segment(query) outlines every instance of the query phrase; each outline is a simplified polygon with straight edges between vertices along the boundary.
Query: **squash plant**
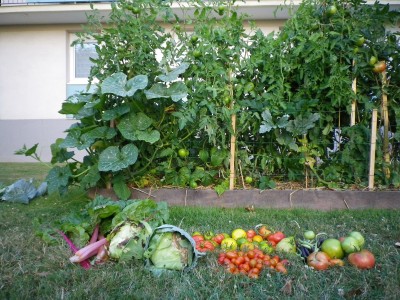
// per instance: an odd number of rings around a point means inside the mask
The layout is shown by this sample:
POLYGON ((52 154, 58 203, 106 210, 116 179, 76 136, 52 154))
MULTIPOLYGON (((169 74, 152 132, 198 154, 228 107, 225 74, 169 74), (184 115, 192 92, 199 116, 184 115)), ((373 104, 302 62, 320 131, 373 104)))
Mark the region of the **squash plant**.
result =
POLYGON ((91 38, 97 42, 98 58, 93 59, 94 65, 91 71, 91 84, 95 86, 94 91, 80 93, 69 98, 63 104, 60 113, 72 115, 78 122, 69 128, 65 139, 59 139, 52 145, 53 163, 63 163, 52 168, 48 174, 49 192, 58 191, 62 192, 70 185, 76 183, 85 189, 93 186, 112 188, 120 199, 127 199, 130 195, 129 184, 145 172, 155 159, 168 155, 170 140, 176 140, 184 133, 171 130, 170 125, 175 119, 171 112, 182 105, 187 93, 186 85, 177 79, 189 66, 184 63, 163 69, 156 57, 156 51, 164 52, 173 47, 167 43, 171 38, 156 21, 157 17, 166 16, 169 11, 169 6, 163 3, 156 4, 152 1, 143 0, 134 2, 124 1, 113 3, 110 23, 105 26, 92 21, 88 30, 80 35, 82 39, 91 38), (74 160, 74 153, 67 149, 75 149, 87 152, 82 162, 74 160))

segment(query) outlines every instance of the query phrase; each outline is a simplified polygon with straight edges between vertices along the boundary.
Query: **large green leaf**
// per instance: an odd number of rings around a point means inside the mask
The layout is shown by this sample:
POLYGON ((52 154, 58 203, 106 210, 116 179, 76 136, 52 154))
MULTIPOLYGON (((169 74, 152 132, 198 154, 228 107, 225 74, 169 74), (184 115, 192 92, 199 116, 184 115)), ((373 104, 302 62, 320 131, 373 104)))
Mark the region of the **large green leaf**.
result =
POLYGON ((188 93, 186 85, 182 82, 173 82, 169 87, 165 84, 161 83, 157 83, 153 85, 150 89, 145 91, 145 92, 147 99, 162 98, 170 98, 175 102, 176 102, 186 97, 188 93))
POLYGON ((130 110, 130 106, 127 104, 121 104, 111 109, 104 111, 104 113, 102 115, 102 119, 106 121, 107 121, 113 120, 129 112, 130 110))
POLYGON ((121 72, 118 72, 106 78, 101 85, 101 89, 102 93, 107 94, 113 94, 119 96, 124 97, 128 96, 129 97, 134 95, 137 90, 144 89, 148 83, 148 79, 146 75, 138 75, 132 78, 127 81, 127 75, 121 72))
POLYGON ((299 115, 296 119, 292 120, 289 121, 287 125, 286 130, 292 133, 296 136, 298 135, 307 134, 308 130, 314 127, 315 126, 315 122, 319 120, 320 116, 318 112, 313 114, 308 115, 310 116, 305 116, 299 115))
POLYGON ((269 109, 265 109, 261 115, 263 119, 263 120, 260 126, 259 132, 262 133, 269 132, 273 129, 280 128, 285 128, 289 122, 288 120, 290 116, 286 115, 285 115, 279 118, 278 119, 276 123, 274 122, 271 114, 269 109))
POLYGON ((271 113, 270 113, 269 109, 266 109, 261 115, 261 116, 263 119, 263 120, 260 127, 259 132, 262 133, 268 132, 275 128, 274 122, 273 122, 271 113))
POLYGON ((77 103, 65 102, 63 103, 62 104, 62 109, 58 112, 61 114, 69 114, 74 115, 78 113, 81 108, 86 104, 82 102, 77 103))
POLYGON ((219 149, 213 148, 211 151, 211 165, 215 167, 218 166, 220 166, 227 157, 227 153, 225 150, 221 149, 219 149))
POLYGON ((144 131, 138 131, 136 136, 137 138, 137 140, 141 140, 149 143, 152 144, 156 142, 160 139, 160 132, 156 130, 148 130, 144 131))
POLYGON ((132 113, 122 119, 120 123, 118 124, 118 128, 122 133, 122 131, 127 132, 135 130, 145 130, 150 127, 153 122, 153 120, 145 114, 141 112, 137 113, 132 113))
POLYGON ((296 151, 297 153, 299 149, 297 144, 296 143, 296 142, 292 135, 291 135, 286 132, 278 135, 276 139, 279 144, 282 145, 288 146, 290 149, 296 151))
POLYGON ((81 130, 78 126, 68 132, 67 136, 65 138, 59 145, 60 148, 65 148, 63 149, 70 148, 77 148, 78 150, 82 150, 88 148, 94 142, 90 140, 81 139, 81 130))
POLYGON ((170 82, 176 80, 179 76, 180 74, 184 73, 189 66, 189 64, 187 63, 182 63, 182 64, 170 72, 163 75, 158 76, 159 79, 165 82, 170 82))
POLYGON ((82 187, 87 188, 94 187, 101 178, 97 165, 92 165, 89 170, 82 178, 80 183, 82 187))
POLYGON ((62 142, 63 144, 64 139, 60 138, 58 138, 54 143, 50 145, 50 147, 52 155, 51 163, 53 164, 57 163, 61 163, 66 161, 74 156, 74 152, 72 151, 68 151, 64 148, 59 146, 62 142))
POLYGON ((98 139, 104 139, 108 140, 114 138, 117 133, 115 129, 110 127, 105 126, 101 126, 94 129, 88 132, 83 134, 80 138, 80 141, 81 139, 83 145, 91 145, 98 139))
POLYGON ((61 192, 65 191, 68 185, 70 177, 72 176, 71 172, 68 166, 60 167, 62 166, 54 166, 49 172, 46 178, 46 180, 48 184, 48 193, 51 194, 55 192, 61 192))
POLYGON ((139 112, 140 113, 132 113, 122 119, 120 123, 117 126, 117 127, 125 139, 132 140, 132 141, 141 140, 151 143, 157 142, 160 138, 160 133, 156 130, 152 130, 148 127, 152 126, 153 120, 143 113, 139 112))
POLYGON ((107 148, 100 154, 99 161, 99 165, 98 167, 100 171, 111 171, 116 172, 124 169, 131 165, 133 165, 137 160, 139 150, 134 144, 129 144, 124 146, 121 150, 116 146, 111 146, 107 148))
POLYGON ((102 93, 107 94, 113 94, 118 96, 125 97, 127 93, 125 89, 126 82, 127 82, 127 75, 121 72, 117 73, 113 74, 105 79, 102 83, 101 85, 101 89, 102 93))
POLYGON ((126 183, 125 177, 120 175, 120 176, 115 177, 113 181, 113 189, 119 199, 126 200, 130 197, 131 193, 130 189, 129 188, 126 183))
POLYGON ((148 77, 145 75, 138 75, 134 77, 130 79, 129 79, 126 85, 127 91, 126 95, 130 97, 131 96, 133 96, 136 92, 138 90, 145 89, 148 83, 148 77))

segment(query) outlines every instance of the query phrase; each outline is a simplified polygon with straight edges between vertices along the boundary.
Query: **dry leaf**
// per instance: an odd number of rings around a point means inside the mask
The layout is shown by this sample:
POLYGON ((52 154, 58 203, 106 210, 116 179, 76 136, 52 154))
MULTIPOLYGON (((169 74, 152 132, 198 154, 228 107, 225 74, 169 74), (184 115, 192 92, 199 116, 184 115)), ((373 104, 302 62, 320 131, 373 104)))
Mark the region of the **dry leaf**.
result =
POLYGON ((254 206, 255 205, 253 205, 245 207, 245 210, 250 212, 254 212, 255 211, 254 206))
POLYGON ((288 296, 292 295, 293 291, 292 285, 292 281, 293 280, 289 279, 284 283, 286 284, 282 287, 281 291, 286 295, 290 295, 288 296))

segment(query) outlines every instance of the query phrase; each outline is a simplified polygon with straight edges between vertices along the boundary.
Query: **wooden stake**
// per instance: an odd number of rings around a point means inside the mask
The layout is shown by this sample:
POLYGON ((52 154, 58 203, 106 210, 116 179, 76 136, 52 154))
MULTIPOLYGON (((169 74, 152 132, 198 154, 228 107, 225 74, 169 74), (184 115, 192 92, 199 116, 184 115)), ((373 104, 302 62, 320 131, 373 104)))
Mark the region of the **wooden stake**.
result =
MULTIPOLYGON (((353 100, 351 107, 351 113, 350 126, 354 126, 356 122, 356 100, 353 100)), ((356 94, 357 90, 357 78, 355 77, 352 83, 352 89, 355 94, 356 94)), ((353 60, 353 68, 355 65, 355 60, 353 60)))
POLYGON ((235 160, 236 140, 236 134, 235 136, 236 130, 236 114, 233 114, 231 118, 233 134, 231 135, 230 148, 230 176, 229 189, 232 190, 234 189, 235 179, 235 160))
POLYGON ((371 131, 370 150, 370 156, 369 177, 369 182, 368 187, 371 191, 374 187, 374 181, 375 161, 376 143, 377 137, 376 139, 377 133, 377 109, 374 109, 372 113, 371 131))
POLYGON ((387 95, 384 91, 384 88, 387 84, 387 80, 386 71, 383 71, 382 76, 382 110, 381 114, 382 114, 384 130, 383 131, 383 157, 385 165, 384 166, 384 173, 387 179, 391 178, 390 177, 390 169, 387 167, 390 163, 390 159, 389 138, 388 134, 389 130, 389 125, 388 104, 388 100, 387 95))

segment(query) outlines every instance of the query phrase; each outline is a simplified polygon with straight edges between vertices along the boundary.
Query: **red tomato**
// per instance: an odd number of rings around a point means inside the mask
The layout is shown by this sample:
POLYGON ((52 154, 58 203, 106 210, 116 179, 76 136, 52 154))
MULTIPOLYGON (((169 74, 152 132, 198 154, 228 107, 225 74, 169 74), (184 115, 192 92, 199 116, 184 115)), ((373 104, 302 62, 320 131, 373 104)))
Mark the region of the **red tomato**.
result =
POLYGON ((230 259, 237 258, 238 256, 237 252, 233 251, 229 251, 225 253, 226 257, 230 259))
POLYGON ((253 250, 256 256, 260 256, 260 255, 264 254, 263 251, 257 248, 256 248, 253 250))
POLYGON ((237 266, 238 266, 244 263, 244 257, 240 256, 236 258, 235 263, 237 266))
POLYGON ((385 61, 380 61, 376 63, 373 68, 373 72, 376 73, 381 73, 386 70, 386 65, 385 61))
POLYGON ((264 266, 266 267, 270 267, 271 265, 271 264, 270 260, 264 260, 264 266))
POLYGON ((250 267, 254 268, 257 264, 257 260, 255 259, 251 259, 249 262, 250 267))
POLYGON ((247 238, 253 239, 253 237, 257 235, 256 231, 251 229, 246 232, 247 238))
POLYGON ((277 265, 278 261, 275 259, 273 258, 269 260, 270 265, 271 267, 275 267, 277 265))
POLYGON ((240 268, 246 271, 247 273, 250 269, 250 265, 248 263, 244 263, 240 265, 240 268))
POLYGON ((354 266, 360 269, 370 269, 374 267, 375 265, 375 258, 373 254, 369 251, 365 249, 364 249, 359 252, 351 253, 348 257, 349 263, 354 266))
POLYGON ((220 245, 222 241, 225 237, 223 234, 218 234, 213 237, 212 238, 213 241, 220 245))
POLYGON ((223 265, 226 258, 224 253, 221 253, 218 258, 218 263, 222 265, 223 265))
POLYGON ((205 239, 204 236, 200 235, 193 235, 192 237, 193 239, 196 243, 202 241, 206 240, 205 239))
POLYGON ((307 263, 308 265, 316 270, 327 270, 330 265, 330 258, 325 252, 319 251, 318 252, 314 252, 309 255, 307 259, 307 263))
POLYGON ((206 241, 201 241, 197 243, 196 244, 196 249, 200 252, 202 252, 213 251, 215 248, 214 244, 210 241, 208 240, 204 240, 206 241))
POLYGON ((274 259, 279 263, 281 261, 279 256, 278 255, 274 255, 276 256, 273 256, 273 260, 274 259))
POLYGON ((279 231, 277 232, 276 232, 268 236, 267 239, 269 241, 275 243, 275 245, 280 242, 284 237, 285 239, 285 236, 283 232, 279 231))
POLYGON ((251 259, 255 258, 255 251, 253 250, 251 250, 247 252, 246 256, 251 259))
POLYGON ((284 260, 279 261, 285 266, 289 265, 289 261, 286 259, 282 259, 284 260))
POLYGON ((263 224, 260 224, 255 227, 257 233, 263 237, 265 239, 273 232, 267 228, 269 227, 267 227, 267 226, 263 224))
POLYGON ((287 274, 287 270, 285 266, 281 263, 279 263, 275 266, 275 270, 280 273, 287 274))
POLYGON ((259 274, 260 273, 260 269, 259 269, 255 267, 253 269, 252 267, 249 271, 249 275, 250 273, 259 274))

